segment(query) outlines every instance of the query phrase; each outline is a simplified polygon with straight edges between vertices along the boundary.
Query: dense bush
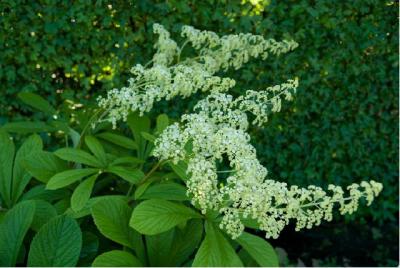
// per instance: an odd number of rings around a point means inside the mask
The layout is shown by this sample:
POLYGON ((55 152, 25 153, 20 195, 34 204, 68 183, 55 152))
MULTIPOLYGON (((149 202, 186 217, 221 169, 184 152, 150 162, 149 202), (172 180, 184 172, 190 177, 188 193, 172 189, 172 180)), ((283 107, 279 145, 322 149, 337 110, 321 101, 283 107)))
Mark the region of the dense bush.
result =
MULTIPOLYGON (((300 44, 299 48, 287 56, 271 62, 256 61, 237 72, 228 73, 246 88, 235 88, 236 93, 278 83, 294 76, 299 76, 300 85, 294 105, 283 109, 282 113, 272 117, 266 128, 255 129, 253 137, 260 158, 269 169, 272 176, 293 184, 319 184, 323 186, 332 183, 344 185, 367 177, 379 179, 384 183, 384 191, 372 208, 362 212, 363 218, 355 223, 339 221, 320 228, 295 234, 290 233, 274 243, 289 251, 289 258, 300 258, 310 264, 312 259, 321 259, 334 251, 335 258, 326 261, 335 261, 341 264, 348 259, 352 265, 375 264, 388 265, 397 262, 398 240, 398 112, 397 3, 389 1, 320 1, 260 2, 200 1, 187 2, 183 1, 141 1, 129 3, 123 1, 90 3, 86 0, 72 4, 68 1, 42 1, 34 3, 26 1, 2 1, 0 24, 4 30, 0 32, 0 93, 0 123, 29 116, 40 118, 41 114, 33 114, 15 98, 20 91, 35 91, 46 97, 54 104, 63 104, 67 99, 86 103, 107 89, 124 85, 130 67, 137 63, 145 63, 153 54, 151 26, 155 21, 176 32, 183 24, 190 24, 198 28, 212 30, 222 33, 250 32, 276 38, 289 37, 300 44), (293 239, 307 241, 303 246, 293 245, 293 239), (324 237, 323 246, 317 238, 324 237), (345 237, 339 241, 336 236, 345 237)), ((157 109, 174 117, 191 107, 191 102, 162 103, 157 109)))

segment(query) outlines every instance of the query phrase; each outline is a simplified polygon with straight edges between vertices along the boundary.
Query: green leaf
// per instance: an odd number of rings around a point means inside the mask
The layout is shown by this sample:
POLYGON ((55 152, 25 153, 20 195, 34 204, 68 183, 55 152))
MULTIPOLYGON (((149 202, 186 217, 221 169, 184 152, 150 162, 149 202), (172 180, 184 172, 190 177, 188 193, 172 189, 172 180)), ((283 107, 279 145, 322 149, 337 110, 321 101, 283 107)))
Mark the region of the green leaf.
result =
POLYGON ((55 155, 60 158, 67 161, 84 164, 90 166, 102 168, 100 167, 104 167, 102 163, 100 161, 90 154, 80 149, 70 148, 63 148, 54 152, 55 155))
POLYGON ((152 143, 154 143, 156 139, 157 138, 153 135, 149 133, 145 132, 141 132, 142 137, 146 140, 152 143))
POLYGON ((170 162, 169 164, 173 170, 183 181, 187 181, 189 177, 188 176, 186 173, 187 168, 187 164, 183 161, 179 161, 178 164, 174 164, 170 162))
POLYGON ((152 200, 147 200, 141 203, 134 209, 130 222, 130 226, 137 230, 140 233, 148 235, 152 235, 164 232, 185 221, 192 218, 202 218, 199 214, 190 208, 182 204, 175 203, 164 200, 154 199, 152 200))
POLYGON ((70 207, 70 200, 69 196, 65 198, 57 201, 54 205, 54 206, 56 210, 59 215, 64 214, 68 216, 70 216, 71 215, 67 214, 67 211, 70 207))
POLYGON ((13 203, 16 203, 26 186, 29 182, 31 178, 30 174, 26 172, 23 167, 23 163, 26 157, 34 156, 41 151, 43 146, 41 138, 35 134, 29 137, 22 145, 17 152, 14 162, 13 174, 12 191, 12 197, 13 203))
POLYGON ((93 205, 102 200, 112 198, 120 199, 128 203, 128 199, 129 198, 124 195, 106 195, 102 196, 98 196, 90 198, 83 208, 79 211, 75 211, 70 208, 69 205, 69 199, 67 200, 68 206, 66 209, 65 214, 73 218, 81 218, 86 216, 91 215, 91 209, 93 205))
POLYGON ((259 229, 259 224, 256 219, 255 219, 248 217, 245 218, 240 215, 240 219, 244 225, 246 227, 254 229, 259 229))
POLYGON ((153 174, 146 178, 146 180, 139 184, 136 189, 134 195, 134 199, 136 200, 140 199, 141 196, 154 181, 157 181, 163 179, 163 176, 159 176, 162 174, 160 173, 153 173, 153 174))
POLYGON ((167 231, 156 235, 150 235, 145 236, 147 252, 150 266, 155 267, 161 267, 170 266, 169 263, 171 262, 170 257, 170 251, 173 243, 175 232, 174 228, 167 231))
POLYGON ((13 122, 4 124, 0 129, 9 132, 21 133, 22 134, 40 132, 50 132, 56 130, 56 129, 50 126, 43 122, 37 121, 38 122, 24 121, 22 122, 13 122))
POLYGON ((82 267, 90 267, 93 260, 96 256, 98 252, 99 246, 99 241, 98 237, 94 234, 90 232, 86 231, 85 231, 83 232, 82 233, 82 249, 80 253, 79 261, 77 266, 82 267))
POLYGON ((95 173, 98 172, 98 169, 88 168, 84 168, 82 169, 76 169, 64 171, 56 174, 52 177, 50 179, 47 184, 46 189, 54 190, 57 189, 64 187, 73 183, 85 177, 95 173))
POLYGON ((0 154, 0 192, 2 199, 5 203, 7 207, 11 207, 11 198, 12 176, 12 170, 15 151, 14 143, 12 141, 9 135, 3 131, 0 130, 0 149, 1 147, 0 154))
POLYGON ((67 132, 69 136, 70 136, 73 143, 73 147, 77 147, 78 143, 79 144, 81 136, 80 135, 77 131, 69 127, 68 128, 68 132, 67 132))
POLYGON ((94 155, 102 164, 104 166, 108 165, 107 164, 107 157, 103 147, 99 141, 95 137, 91 136, 86 136, 85 138, 85 142, 88 147, 90 150, 94 155))
POLYGON ((274 267, 279 266, 279 262, 276 253, 271 245, 264 239, 254 235, 244 232, 235 240, 249 253, 249 254, 260 266, 265 267, 274 267))
POLYGON ((202 238, 203 230, 202 220, 197 219, 193 219, 188 221, 186 227, 181 230, 180 228, 175 228, 174 240, 172 244, 168 254, 167 259, 163 266, 169 266, 173 267, 180 266, 191 256, 198 246, 202 238))
POLYGON ((259 267, 259 266, 255 260, 242 248, 243 249, 240 249, 238 253, 237 253, 243 263, 245 267, 259 267))
POLYGON ((82 245, 82 234, 78 224, 75 220, 69 217, 63 215, 52 219, 42 227, 32 240, 28 257, 28 266, 56 267, 67 266, 76 266, 80 253, 82 245))
POLYGON ((107 168, 106 171, 114 174, 129 182, 134 184, 139 182, 144 176, 144 173, 138 169, 119 166, 111 166, 107 168))
POLYGON ((164 130, 169 124, 169 119, 167 115, 166 114, 162 114, 158 116, 156 120, 156 133, 157 135, 161 134, 164 130))
POLYGON ((102 139, 122 147, 125 148, 135 150, 138 148, 137 144, 131 139, 121 135, 116 134, 109 132, 104 132, 102 133, 96 135, 96 136, 102 139))
POLYGON ((42 200, 50 202, 57 200, 59 200, 70 196, 70 192, 66 189, 50 190, 45 189, 46 186, 42 184, 35 186, 30 189, 25 193, 23 195, 21 198, 23 200, 42 200))
POLYGON ((147 188, 151 185, 152 181, 145 181, 145 182, 139 185, 136 189, 134 195, 134 199, 138 200, 139 198, 140 200, 141 195, 145 192, 147 188))
POLYGON ((78 187, 76 188, 75 189, 71 197, 71 207, 74 211, 78 211, 82 209, 85 205, 89 199, 95 182, 99 174, 94 174, 80 183, 78 187))
POLYGON ((45 224, 50 220, 58 215, 56 210, 50 203, 43 200, 34 200, 35 204, 35 212, 31 227, 33 230, 37 231, 45 224))
POLYGON ((142 267, 143 265, 135 256, 127 252, 119 250, 111 250, 113 251, 106 252, 96 257, 92 264, 92 267, 142 267))
POLYGON ((23 167, 35 178, 43 183, 47 183, 51 177, 58 173, 67 169, 68 167, 67 162, 64 161, 55 156, 53 153, 41 151, 27 157, 23 161, 23 167))
POLYGON ((35 212, 35 201, 23 201, 18 204, 6 213, 0 225, 0 266, 15 266, 19 251, 22 244, 24 238, 33 220, 35 212))
POLYGON ((125 157, 121 157, 114 159, 110 165, 112 166, 119 165, 125 165, 123 164, 130 165, 134 165, 144 163, 144 161, 138 158, 134 157, 127 156, 125 157))
POLYGON ((206 235, 197 253, 193 262, 193 266, 197 267, 201 266, 206 267, 218 267, 243 266, 242 262, 230 244, 223 235, 212 223, 206 222, 206 235))
POLYGON ((141 133, 144 132, 149 132, 150 128, 150 120, 148 117, 144 116, 140 116, 136 113, 134 113, 129 115, 127 119, 127 123, 131 130, 134 136, 138 149, 138 158, 145 160, 147 156, 145 155, 146 151, 146 144, 147 144, 146 140, 142 137, 141 133))
POLYGON ((95 224, 101 233, 106 237, 111 240, 120 244, 128 247, 134 249, 135 245, 133 243, 135 239, 135 235, 138 235, 134 230, 129 227, 129 218, 133 210, 128 206, 126 202, 120 199, 110 197, 105 199, 104 199, 97 202, 92 206, 91 211, 95 224))
POLYGON ((186 188, 180 184, 172 182, 167 183, 155 184, 146 189, 144 193, 138 198, 141 199, 162 199, 169 200, 182 201, 189 200, 188 196, 186 194, 186 188))
POLYGON ((19 98, 26 104, 31 106, 36 109, 45 113, 51 116, 57 113, 55 109, 50 105, 50 103, 40 96, 34 93, 30 92, 21 92, 18 94, 18 98, 19 98))

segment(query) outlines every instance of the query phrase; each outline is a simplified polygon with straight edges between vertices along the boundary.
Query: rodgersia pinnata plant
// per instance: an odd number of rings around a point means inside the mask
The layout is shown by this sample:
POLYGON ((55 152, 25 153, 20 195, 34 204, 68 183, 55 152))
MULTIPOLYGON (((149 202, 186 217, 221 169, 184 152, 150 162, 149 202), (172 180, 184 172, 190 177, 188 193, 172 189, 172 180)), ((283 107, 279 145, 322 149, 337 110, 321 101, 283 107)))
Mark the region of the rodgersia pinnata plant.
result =
POLYGON ((209 211, 218 211, 222 216, 219 226, 235 239, 240 236, 244 229, 244 222, 248 219, 255 221, 260 229, 266 232, 266 237, 277 238, 284 227, 292 220, 296 220, 296 229, 309 228, 320 224, 322 220, 332 221, 332 212, 336 203, 341 214, 352 213, 357 210, 360 198, 365 198, 369 206, 382 189, 382 184, 372 180, 346 186, 346 193, 341 186, 329 185, 328 191, 313 185, 304 188, 269 179, 267 170, 259 161, 247 131, 251 125, 261 126, 266 123, 271 113, 279 112, 283 101, 291 101, 299 85, 297 77, 281 84, 258 90, 247 90, 243 95, 235 97, 227 92, 236 85, 235 80, 217 75, 230 68, 238 69, 252 58, 261 58, 266 60, 269 55, 278 55, 290 52, 298 46, 296 42, 289 40, 278 41, 251 34, 236 34, 219 37, 215 32, 197 30, 190 26, 184 26, 181 32, 184 42, 180 47, 171 37, 170 33, 159 24, 155 24, 153 30, 159 37, 155 45, 156 51, 151 61, 144 66, 137 64, 131 71, 133 75, 127 87, 112 90, 104 97, 99 99, 99 105, 107 111, 107 119, 115 126, 119 120, 126 120, 130 113, 138 111, 142 114, 151 110, 155 102, 180 96, 186 98, 199 91, 209 94, 197 103, 192 113, 182 115, 180 121, 167 127, 155 141, 153 155, 161 161, 170 161, 176 164, 183 160, 187 165, 187 193, 193 205, 201 210, 204 215, 209 211), (181 52, 187 45, 191 45, 197 53, 194 57, 182 58, 181 52), (225 160, 229 162, 230 170, 219 170, 219 164, 225 160))

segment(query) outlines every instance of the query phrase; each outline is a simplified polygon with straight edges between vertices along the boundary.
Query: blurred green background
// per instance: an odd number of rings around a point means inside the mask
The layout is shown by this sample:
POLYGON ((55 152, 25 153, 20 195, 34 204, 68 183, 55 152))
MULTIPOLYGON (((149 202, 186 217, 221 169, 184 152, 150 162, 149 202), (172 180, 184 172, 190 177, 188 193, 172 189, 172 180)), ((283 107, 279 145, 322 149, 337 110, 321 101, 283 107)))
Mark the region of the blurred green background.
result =
MULTIPOLYGON (((27 118, 40 118, 40 113, 33 113, 16 98, 17 92, 30 91, 38 93, 57 105, 68 99, 84 103, 94 103, 97 96, 114 87, 126 85, 130 67, 137 63, 145 63, 152 57, 154 37, 151 26, 155 22, 163 24, 175 36, 179 36, 180 27, 186 24, 224 34, 230 33, 249 32, 278 39, 289 38, 297 41, 300 45, 295 51, 277 58, 271 57, 265 61, 255 60, 238 71, 225 74, 238 80, 234 93, 249 89, 261 89, 297 76, 301 82, 294 103, 285 103, 282 113, 274 115, 265 127, 252 129, 253 141, 262 162, 269 170, 272 178, 300 185, 314 184, 324 186, 330 183, 345 185, 368 179, 374 179, 384 184, 384 190, 371 207, 360 206, 356 214, 344 218, 337 216, 334 221, 311 230, 296 232, 288 226, 279 239, 271 241, 272 245, 285 249, 290 260, 289 264, 320 265, 385 266, 398 264, 398 196, 399 190, 398 121, 398 44, 398 2, 385 0, 323 1, 268 1, 262 0, 216 1, 211 0, 195 1, 43 1, 2 0, 0 7, 0 124, 27 118)), ((157 105, 157 112, 166 112, 175 117, 189 109, 197 98, 186 101, 163 102, 157 105)))

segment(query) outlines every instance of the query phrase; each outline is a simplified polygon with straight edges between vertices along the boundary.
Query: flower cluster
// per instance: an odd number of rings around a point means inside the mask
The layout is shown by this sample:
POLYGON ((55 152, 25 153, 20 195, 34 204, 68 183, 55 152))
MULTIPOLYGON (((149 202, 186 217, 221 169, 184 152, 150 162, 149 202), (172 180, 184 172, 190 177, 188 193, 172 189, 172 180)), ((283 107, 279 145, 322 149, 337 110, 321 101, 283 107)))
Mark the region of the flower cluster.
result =
MULTIPOLYGON (((235 99, 231 96, 223 93, 211 94, 205 99, 199 102, 195 108, 196 113, 188 114, 182 116, 181 124, 175 124, 167 128, 157 140, 154 155, 162 159, 168 159, 176 163, 180 161, 187 161, 190 178, 187 184, 188 188, 188 193, 192 198, 192 203, 200 208, 203 213, 210 209, 217 210, 223 215, 220 227, 225 229, 233 238, 239 237, 244 228, 243 219, 249 218, 256 221, 260 229, 266 231, 266 237, 277 238, 282 229, 292 220, 296 220, 296 230, 307 228, 320 224, 322 220, 331 220, 335 202, 340 205, 339 210, 342 214, 354 212, 358 208, 359 198, 365 197, 369 206, 382 189, 382 184, 372 181, 348 186, 349 195, 345 196, 342 187, 331 185, 327 188, 333 193, 328 194, 319 187, 311 185, 306 188, 294 186, 289 187, 284 183, 266 179, 267 171, 258 161, 255 148, 250 144, 250 137, 246 132, 248 125, 246 111, 261 111, 269 108, 257 122, 257 125, 267 112, 275 112, 279 110, 265 105, 271 103, 271 98, 277 98, 284 95, 287 100, 287 93, 278 94, 268 97, 271 87, 264 92, 260 91, 256 96, 262 96, 258 101, 253 101, 250 106, 246 101, 255 94, 249 91, 242 97, 235 99), (229 160, 230 170, 225 182, 220 179, 219 173, 224 171, 218 171, 217 163, 223 161, 224 157, 229 160), (188 143, 192 144, 190 153, 186 152, 185 147, 188 143)), ((297 84, 295 80, 272 88, 278 89, 282 92, 289 89, 295 90, 297 84)))
POLYGON ((159 65, 169 65, 174 59, 179 50, 176 42, 170 38, 170 34, 169 32, 165 30, 163 26, 159 24, 154 24, 153 27, 154 33, 159 35, 159 38, 154 47, 157 49, 157 52, 154 54, 153 59, 154 64, 159 65))
POLYGON ((269 39, 265 40, 261 35, 254 35, 247 33, 227 35, 220 37, 213 32, 207 31, 201 31, 189 26, 184 26, 182 30, 182 36, 186 38, 192 43, 193 47, 199 50, 201 58, 204 62, 207 70, 213 73, 221 69, 225 70, 231 67, 238 69, 252 58, 260 57, 265 60, 268 57, 269 53, 276 55, 289 52, 297 47, 298 45, 295 41, 289 40, 291 41, 286 40, 279 42, 273 39, 269 39))
POLYGON ((129 85, 120 89, 114 89, 108 92, 106 98, 99 98, 99 105, 108 111, 108 119, 115 126, 117 121, 122 120, 126 120, 128 114, 134 111, 138 111, 142 114, 151 110, 155 102, 164 99, 168 100, 176 96, 187 97, 199 91, 223 92, 228 90, 235 85, 235 80, 228 78, 221 78, 217 76, 212 76, 202 68, 200 64, 187 65, 179 64, 171 67, 167 67, 163 65, 154 65, 153 67, 146 69, 141 65, 137 65, 130 70, 136 77, 129 79, 129 85))
POLYGON ((263 91, 258 91, 248 90, 244 96, 240 96, 237 101, 239 103, 241 109, 247 111, 251 113, 255 116, 253 123, 260 126, 268 121, 268 111, 279 112, 281 108, 281 104, 282 96, 284 96, 285 100, 290 101, 293 99, 293 94, 295 93, 298 86, 298 82, 297 78, 293 80, 289 80, 285 83, 271 87, 270 87, 263 91))
POLYGON ((251 123, 260 126, 266 122, 270 113, 279 112, 283 100, 291 101, 298 86, 297 78, 259 91, 247 90, 245 94, 236 98, 226 92, 235 85, 234 79, 218 77, 216 72, 230 68, 238 69, 252 58, 260 57, 264 59, 270 54, 278 55, 296 48, 298 44, 293 41, 277 41, 256 35, 246 34, 219 36, 213 32, 197 30, 190 26, 183 26, 181 34, 186 40, 180 48, 161 25, 156 24, 153 31, 160 36, 155 46, 157 51, 153 58, 151 67, 136 65, 131 71, 134 77, 130 79, 127 87, 110 91, 105 98, 99 98, 99 105, 108 111, 108 119, 115 125, 118 120, 126 120, 127 115, 133 111, 147 112, 152 109, 154 102, 164 99, 170 99, 176 96, 187 97, 198 91, 209 92, 208 96, 197 103, 193 113, 183 115, 180 122, 168 126, 156 140, 153 155, 162 160, 169 160, 175 163, 186 161, 189 178, 187 182, 188 192, 194 206, 199 207, 204 214, 209 210, 216 210, 223 216, 219 226, 234 238, 238 237, 245 227, 246 219, 251 219, 257 223, 260 229, 266 231, 266 237, 276 238, 290 220, 296 220, 296 230, 319 225, 322 220, 331 220, 333 208, 338 203, 340 213, 353 213, 358 207, 360 198, 365 198, 368 206, 382 189, 382 185, 372 180, 347 186, 348 194, 339 186, 329 185, 330 194, 319 187, 311 185, 305 188, 289 186, 285 183, 267 179, 267 169, 258 161, 255 148, 250 143, 248 114, 255 118, 251 123), (197 57, 180 60, 181 50, 189 43, 199 52, 197 57), (219 165, 228 162, 229 170, 218 170, 219 165), (222 173, 228 175, 224 179, 222 173))
POLYGON ((157 50, 151 62, 151 67, 147 68, 139 64, 132 68, 131 72, 133 77, 129 79, 129 85, 120 89, 114 89, 108 92, 106 97, 98 98, 99 105, 108 112, 107 120, 113 123, 114 128, 118 120, 125 120, 130 112, 138 111, 142 114, 150 110, 155 102, 164 99, 170 99, 176 96, 187 97, 199 91, 208 92, 226 92, 235 85, 235 80, 228 78, 222 78, 215 75, 217 71, 231 67, 239 68, 244 63, 248 61, 250 57, 265 57, 270 53, 277 55, 288 52, 298 45, 293 41, 286 41, 278 42, 272 39, 265 40, 260 36, 248 34, 230 35, 220 37, 212 32, 203 32, 186 25, 182 30, 182 35, 188 40, 179 48, 175 41, 170 38, 170 33, 158 24, 154 24, 154 32, 160 36, 155 45, 157 50), (185 45, 190 42, 195 48, 204 45, 197 57, 180 60, 180 54, 185 45))

